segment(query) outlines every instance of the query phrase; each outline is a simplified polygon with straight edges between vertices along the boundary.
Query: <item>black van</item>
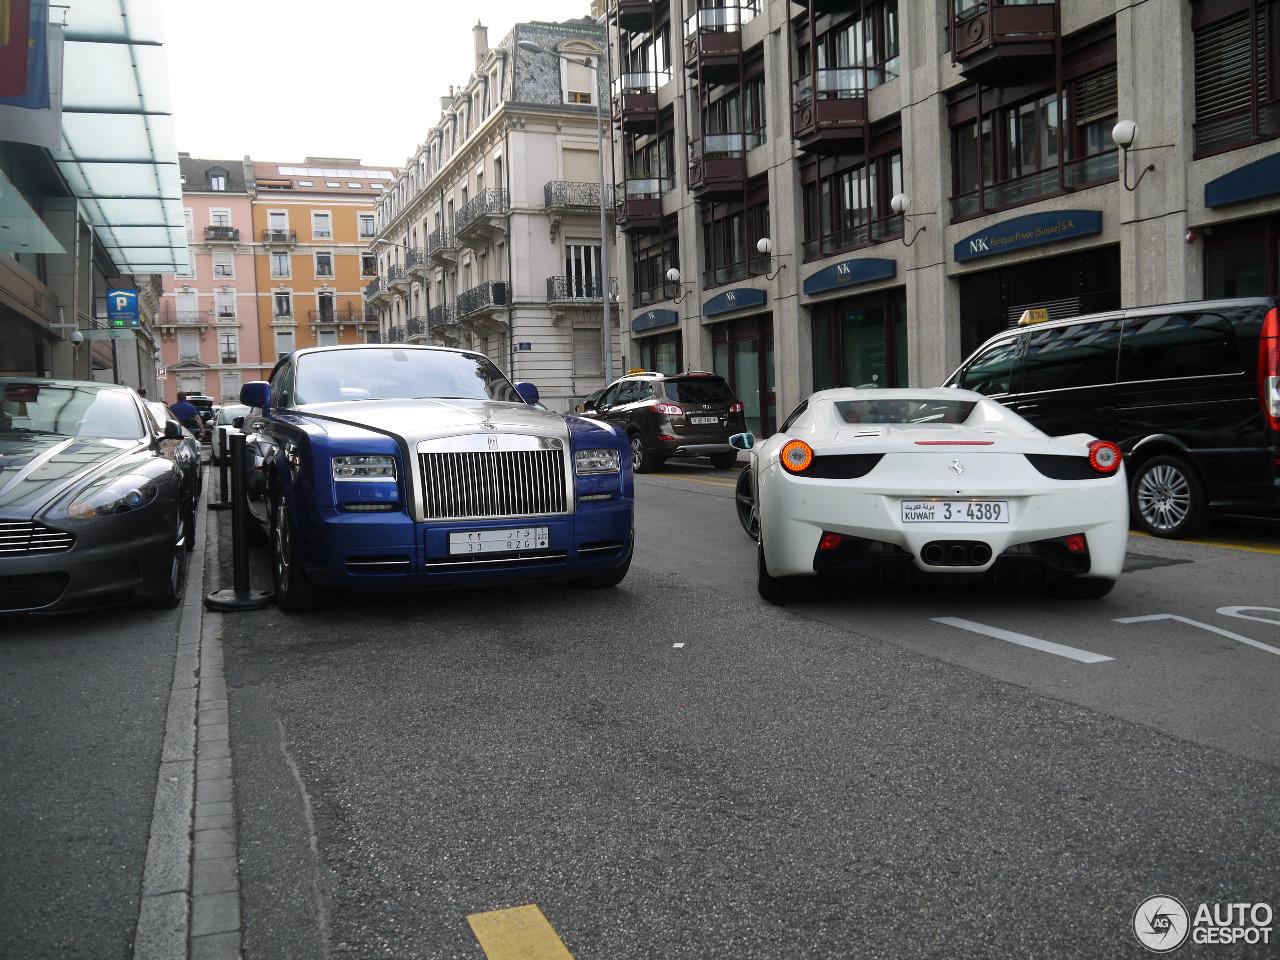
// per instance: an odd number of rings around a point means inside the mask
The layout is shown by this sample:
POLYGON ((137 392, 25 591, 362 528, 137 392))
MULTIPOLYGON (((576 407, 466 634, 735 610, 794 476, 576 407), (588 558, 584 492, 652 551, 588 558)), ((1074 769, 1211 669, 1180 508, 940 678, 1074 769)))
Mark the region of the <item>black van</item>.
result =
POLYGON ((987 341, 947 380, 946 385, 974 390, 1000 401, 1052 436, 1083 432, 1116 442, 1126 456, 1132 518, 1143 530, 1162 537, 1191 536, 1207 524, 1211 508, 1274 511, 1280 504, 1280 313, 1274 298, 1250 298, 1161 305, 1095 314, 1012 329, 987 341))

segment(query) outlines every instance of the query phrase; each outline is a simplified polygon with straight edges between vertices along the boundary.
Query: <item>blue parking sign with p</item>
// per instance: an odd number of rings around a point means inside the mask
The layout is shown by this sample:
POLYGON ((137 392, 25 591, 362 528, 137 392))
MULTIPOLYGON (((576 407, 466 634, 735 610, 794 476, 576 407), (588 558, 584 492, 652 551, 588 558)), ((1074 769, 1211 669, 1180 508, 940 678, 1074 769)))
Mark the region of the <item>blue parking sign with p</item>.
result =
POLYGON ((115 328, 132 327, 138 327, 140 321, 138 303, 138 294, 136 289, 109 289, 107 293, 107 314, 110 326, 115 328))

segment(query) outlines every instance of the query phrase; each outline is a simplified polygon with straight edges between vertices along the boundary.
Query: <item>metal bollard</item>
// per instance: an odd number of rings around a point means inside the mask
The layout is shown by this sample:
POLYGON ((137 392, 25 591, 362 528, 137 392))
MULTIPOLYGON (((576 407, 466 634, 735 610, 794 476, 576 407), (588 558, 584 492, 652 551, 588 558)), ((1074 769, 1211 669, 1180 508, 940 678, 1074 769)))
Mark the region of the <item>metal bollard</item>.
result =
POLYGON ((210 500, 207 505, 210 510, 223 510, 231 508, 231 503, 228 497, 228 442, 231 430, 225 425, 219 425, 216 429, 221 436, 221 443, 217 444, 222 453, 219 459, 219 490, 220 500, 215 502, 210 500))
POLYGON ((230 436, 233 581, 233 589, 224 589, 206 595, 204 602, 207 609, 225 611, 261 609, 274 600, 274 591, 250 590, 247 532, 247 501, 244 492, 246 452, 245 436, 240 432, 230 436))

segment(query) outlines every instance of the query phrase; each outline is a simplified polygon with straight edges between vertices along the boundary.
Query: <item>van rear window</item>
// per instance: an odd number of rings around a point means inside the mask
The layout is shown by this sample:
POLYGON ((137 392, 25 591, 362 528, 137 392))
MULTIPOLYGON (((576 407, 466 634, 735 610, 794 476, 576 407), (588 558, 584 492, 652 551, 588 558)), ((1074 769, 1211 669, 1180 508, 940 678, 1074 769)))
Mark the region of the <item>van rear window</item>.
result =
POLYGON ((1232 324, 1225 317, 1215 314, 1188 313, 1127 318, 1121 338, 1118 376, 1121 382, 1128 382, 1240 373, 1243 368, 1232 324))

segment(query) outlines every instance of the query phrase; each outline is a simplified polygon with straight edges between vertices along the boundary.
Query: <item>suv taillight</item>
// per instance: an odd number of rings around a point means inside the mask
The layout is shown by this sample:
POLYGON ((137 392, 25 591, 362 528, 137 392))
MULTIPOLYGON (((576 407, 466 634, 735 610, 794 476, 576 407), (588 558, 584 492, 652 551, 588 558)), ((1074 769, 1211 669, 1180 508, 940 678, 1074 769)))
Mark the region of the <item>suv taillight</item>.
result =
POLYGON ((744 412, 744 405, 740 402, 736 402, 730 407, 729 412, 731 414, 736 414, 744 412))
POLYGON ((1258 362, 1258 390, 1262 411, 1269 427, 1273 431, 1280 431, 1280 309, 1272 308, 1265 316, 1260 338, 1258 362))
POLYGON ((658 403, 653 406, 657 413, 669 416, 682 416, 683 412, 682 408, 676 405, 664 403, 658 403))

